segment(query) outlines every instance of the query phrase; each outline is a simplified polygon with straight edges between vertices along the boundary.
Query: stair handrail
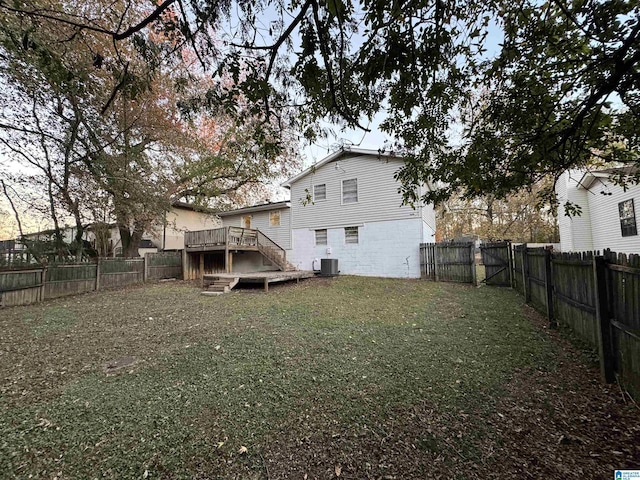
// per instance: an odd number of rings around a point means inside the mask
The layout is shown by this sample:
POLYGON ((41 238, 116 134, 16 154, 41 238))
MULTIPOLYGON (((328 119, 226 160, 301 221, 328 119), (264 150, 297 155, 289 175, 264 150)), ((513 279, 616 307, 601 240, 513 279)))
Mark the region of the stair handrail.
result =
POLYGON ((273 261, 281 268, 286 268, 286 251, 282 247, 272 240, 260 230, 256 230, 257 234, 257 245, 259 250, 264 254, 269 257, 268 253, 266 255, 267 250, 260 247, 270 247, 275 249, 281 256, 281 258, 269 258, 273 261))

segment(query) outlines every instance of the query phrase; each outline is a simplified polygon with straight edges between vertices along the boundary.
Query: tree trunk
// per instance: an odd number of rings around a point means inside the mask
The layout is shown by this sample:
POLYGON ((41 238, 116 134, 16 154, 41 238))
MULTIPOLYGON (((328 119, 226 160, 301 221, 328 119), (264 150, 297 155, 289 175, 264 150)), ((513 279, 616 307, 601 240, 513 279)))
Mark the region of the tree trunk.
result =
POLYGON ((121 239, 123 254, 124 257, 138 257, 139 255, 138 248, 143 235, 142 229, 134 228, 132 232, 128 227, 119 226, 120 235, 121 239))

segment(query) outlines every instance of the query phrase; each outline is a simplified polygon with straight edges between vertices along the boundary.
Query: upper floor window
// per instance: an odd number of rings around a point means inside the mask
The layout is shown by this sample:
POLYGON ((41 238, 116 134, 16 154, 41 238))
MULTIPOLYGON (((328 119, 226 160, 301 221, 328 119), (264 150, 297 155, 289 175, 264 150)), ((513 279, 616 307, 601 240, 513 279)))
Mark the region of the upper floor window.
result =
POLYGON ((313 190, 313 198, 314 202, 319 201, 326 200, 326 184, 317 184, 319 185, 314 185, 313 190))
POLYGON ((251 227, 251 215, 247 215, 242 217, 242 228, 245 228, 250 229, 251 227))
POLYGON ((281 212, 278 210, 274 211, 270 211, 270 226, 280 226, 281 222, 281 212))
POLYGON ((357 179, 342 180, 342 203, 345 204, 350 203, 354 203, 358 202, 358 194, 357 179))
POLYGON ((633 199, 630 199, 619 203, 619 213, 622 235, 623 237, 637 235, 637 227, 635 214, 634 203, 633 199))

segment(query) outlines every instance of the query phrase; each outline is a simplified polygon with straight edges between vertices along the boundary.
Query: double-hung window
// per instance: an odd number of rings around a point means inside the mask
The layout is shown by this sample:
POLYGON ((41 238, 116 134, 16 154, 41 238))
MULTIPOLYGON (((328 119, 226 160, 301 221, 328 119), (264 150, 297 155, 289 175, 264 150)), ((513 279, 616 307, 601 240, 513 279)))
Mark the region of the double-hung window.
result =
POLYGON ((315 230, 315 245, 327 245, 327 229, 317 229, 319 230, 315 230))
POLYGON ((352 227, 345 227, 344 231, 345 233, 345 244, 358 244, 359 242, 358 228, 359 227, 356 226, 352 227))
POLYGON ((357 203, 358 201, 358 192, 357 179, 342 180, 342 204, 357 203))
POLYGON ((629 199, 618 204, 619 208, 619 215, 621 227, 622 237, 637 235, 637 226, 633 199, 629 199))
POLYGON ((319 185, 314 185, 313 190, 313 202, 326 200, 326 184, 317 184, 319 185))

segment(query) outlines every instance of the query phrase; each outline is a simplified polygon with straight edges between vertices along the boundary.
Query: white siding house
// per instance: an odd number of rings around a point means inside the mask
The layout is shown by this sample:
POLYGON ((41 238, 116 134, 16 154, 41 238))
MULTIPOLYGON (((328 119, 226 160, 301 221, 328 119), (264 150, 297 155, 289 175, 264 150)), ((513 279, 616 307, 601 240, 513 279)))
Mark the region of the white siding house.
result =
MULTIPOLYGON (((225 227, 234 226, 259 229, 286 250, 287 261, 300 270, 319 270, 321 258, 337 259, 340 272, 346 274, 391 277, 420 277, 419 244, 435 241, 435 212, 431 205, 411 207, 403 204, 394 175, 403 163, 403 158, 368 150, 351 148, 341 150, 327 157, 283 184, 290 192, 290 201, 259 205, 219 214, 225 227), (273 225, 273 212, 280 210, 280 226, 273 225)), ((255 263, 258 270, 267 268, 255 263)))
POLYGON ((593 172, 575 171, 568 171, 561 176, 556 185, 556 194, 560 204, 558 215, 561 251, 582 251, 610 249, 620 253, 640 253, 640 237, 638 233, 638 225, 640 202, 640 185, 629 185, 626 190, 609 179, 612 174, 620 173, 621 169, 607 169, 593 172), (566 216, 563 204, 567 201, 579 205, 583 211, 580 216, 566 216))
POLYGON ((302 270, 317 268, 321 258, 337 258, 340 272, 346 274, 392 277, 420 277, 419 243, 435 241, 435 214, 432 205, 412 207, 403 204, 394 175, 403 164, 403 158, 368 150, 351 148, 339 150, 283 184, 291 191, 292 252, 288 255, 288 260, 302 270))

